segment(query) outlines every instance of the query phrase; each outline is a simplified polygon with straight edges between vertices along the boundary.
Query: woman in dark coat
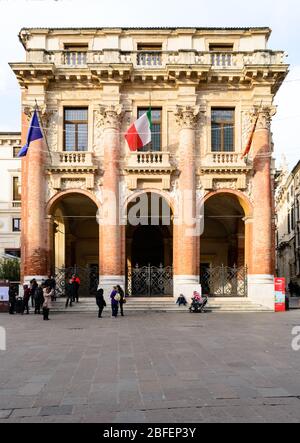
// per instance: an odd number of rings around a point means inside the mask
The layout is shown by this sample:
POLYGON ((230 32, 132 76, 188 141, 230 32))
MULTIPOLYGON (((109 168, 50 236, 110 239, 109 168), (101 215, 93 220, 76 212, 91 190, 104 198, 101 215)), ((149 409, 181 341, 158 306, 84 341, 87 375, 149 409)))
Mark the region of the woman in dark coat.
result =
POLYGON ((117 287, 114 287, 112 292, 110 296, 111 300, 112 316, 116 318, 117 318, 118 314, 119 303, 120 295, 118 294, 117 287))
POLYGON ((106 307, 106 303, 104 299, 104 293, 103 289, 99 289, 96 294, 96 303, 99 309, 98 318, 101 318, 104 307, 106 307))
POLYGON ((120 295, 121 298, 120 299, 119 304, 120 308, 121 316, 124 316, 123 306, 125 302, 126 304, 125 294, 123 290, 120 285, 117 285, 117 290, 120 295))

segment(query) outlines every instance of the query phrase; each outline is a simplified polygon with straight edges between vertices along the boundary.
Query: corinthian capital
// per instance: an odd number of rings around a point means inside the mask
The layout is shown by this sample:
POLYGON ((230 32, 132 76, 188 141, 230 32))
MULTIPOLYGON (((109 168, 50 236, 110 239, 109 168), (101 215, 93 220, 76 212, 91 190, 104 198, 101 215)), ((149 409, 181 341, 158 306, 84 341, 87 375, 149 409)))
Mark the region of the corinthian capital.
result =
POLYGON ((122 120, 123 114, 123 109, 122 105, 109 105, 111 106, 103 107, 101 106, 99 110, 101 122, 103 127, 106 128, 119 129, 122 120))
POLYGON ((177 110, 175 114, 176 120, 180 128, 188 128, 195 129, 197 125, 198 121, 198 116, 200 111, 200 107, 198 106, 177 106, 177 110))
POLYGON ((276 113, 276 107, 274 106, 265 106, 258 110, 258 117, 259 115, 258 124, 258 128, 261 129, 265 129, 270 130, 271 122, 272 118, 276 113))

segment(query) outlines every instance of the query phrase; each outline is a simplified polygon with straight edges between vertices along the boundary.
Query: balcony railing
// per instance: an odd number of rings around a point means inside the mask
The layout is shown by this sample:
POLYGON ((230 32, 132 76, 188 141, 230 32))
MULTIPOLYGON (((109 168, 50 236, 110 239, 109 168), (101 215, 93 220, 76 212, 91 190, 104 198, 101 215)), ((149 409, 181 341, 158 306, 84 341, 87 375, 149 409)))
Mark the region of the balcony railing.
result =
POLYGON ((154 170, 171 169, 170 158, 170 152, 135 152, 130 154, 127 160, 127 169, 131 169, 138 170, 140 169, 145 170, 154 170))
POLYGON ((162 52, 157 51, 153 52, 146 52, 142 51, 144 52, 138 52, 137 55, 137 66, 154 67, 161 66, 162 64, 162 52))
POLYGON ((201 52, 193 50, 189 51, 185 50, 173 51, 121 51, 117 49, 109 50, 89 51, 49 51, 33 50, 27 53, 27 62, 38 62, 53 63, 58 66, 75 67, 80 67, 92 64, 130 64, 137 68, 156 68, 174 65, 201 65, 215 69, 241 69, 245 66, 249 66, 258 65, 258 66, 279 65, 284 63, 284 51, 259 50, 251 52, 201 52))
POLYGON ((59 168, 68 168, 77 167, 82 168, 89 167, 93 167, 93 160, 91 152, 76 151, 72 151, 68 152, 67 151, 63 152, 52 152, 51 155, 52 163, 52 167, 59 168))
POLYGON ((202 166, 207 167, 232 167, 230 166, 239 167, 243 167, 247 166, 245 160, 241 158, 241 153, 231 152, 214 152, 206 155, 205 157, 202 161, 202 166))
POLYGON ((87 62, 87 52, 85 51, 76 51, 70 52, 68 51, 64 53, 64 64, 67 65, 72 66, 81 65, 85 65, 87 62))

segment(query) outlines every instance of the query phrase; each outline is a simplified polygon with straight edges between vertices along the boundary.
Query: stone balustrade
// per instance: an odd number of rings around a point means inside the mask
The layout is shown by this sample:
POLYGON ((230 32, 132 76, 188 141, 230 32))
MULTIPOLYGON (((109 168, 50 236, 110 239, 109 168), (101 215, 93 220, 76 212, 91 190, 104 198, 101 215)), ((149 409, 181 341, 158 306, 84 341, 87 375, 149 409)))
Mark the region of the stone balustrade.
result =
POLYGON ((164 51, 121 51, 117 49, 93 51, 50 51, 32 50, 27 53, 27 62, 52 63, 58 66, 71 67, 79 67, 86 66, 90 64, 132 64, 136 69, 147 68, 147 69, 165 67, 169 65, 201 65, 215 69, 241 69, 245 66, 258 66, 279 65, 284 64, 284 51, 259 50, 251 52, 199 52, 194 50, 164 51))
POLYGON ((153 170, 157 169, 159 170, 166 169, 170 169, 171 166, 170 161, 170 152, 163 152, 133 152, 129 154, 126 165, 126 169, 141 170, 153 170))
POLYGON ((66 151, 62 152, 51 152, 51 166, 55 168, 81 168, 79 169, 93 167, 93 160, 91 152, 75 151, 66 151))
POLYGON ((241 158, 241 153, 231 152, 214 152, 206 155, 201 162, 203 167, 228 167, 232 166, 239 167, 245 167, 246 164, 244 159, 241 158))

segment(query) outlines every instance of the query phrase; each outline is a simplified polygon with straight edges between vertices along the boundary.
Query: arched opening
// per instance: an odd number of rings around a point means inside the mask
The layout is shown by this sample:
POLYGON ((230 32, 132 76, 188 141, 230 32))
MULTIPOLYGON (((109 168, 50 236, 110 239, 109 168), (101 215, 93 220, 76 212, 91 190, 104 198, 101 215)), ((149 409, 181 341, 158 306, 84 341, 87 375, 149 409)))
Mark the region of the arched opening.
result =
POLYGON ((65 281, 72 273, 77 273, 81 280, 81 296, 88 296, 94 294, 97 288, 99 271, 99 226, 97 222, 96 215, 98 210, 97 206, 88 196, 75 192, 64 194, 53 202, 49 210, 49 214, 52 218, 52 237, 51 241, 52 245, 52 273, 54 273, 63 292, 65 281))
POLYGON ((173 292, 173 216, 172 211, 166 199, 158 193, 153 192, 141 193, 134 201, 129 202, 127 209, 126 248, 127 288, 129 293, 134 296, 172 296, 173 292))
POLYGON ((246 215, 240 200, 235 194, 226 192, 212 194, 205 202, 204 207, 204 231, 200 240, 200 276, 203 292, 212 295, 229 295, 227 296, 245 295, 246 288, 245 247, 245 217, 246 215))

